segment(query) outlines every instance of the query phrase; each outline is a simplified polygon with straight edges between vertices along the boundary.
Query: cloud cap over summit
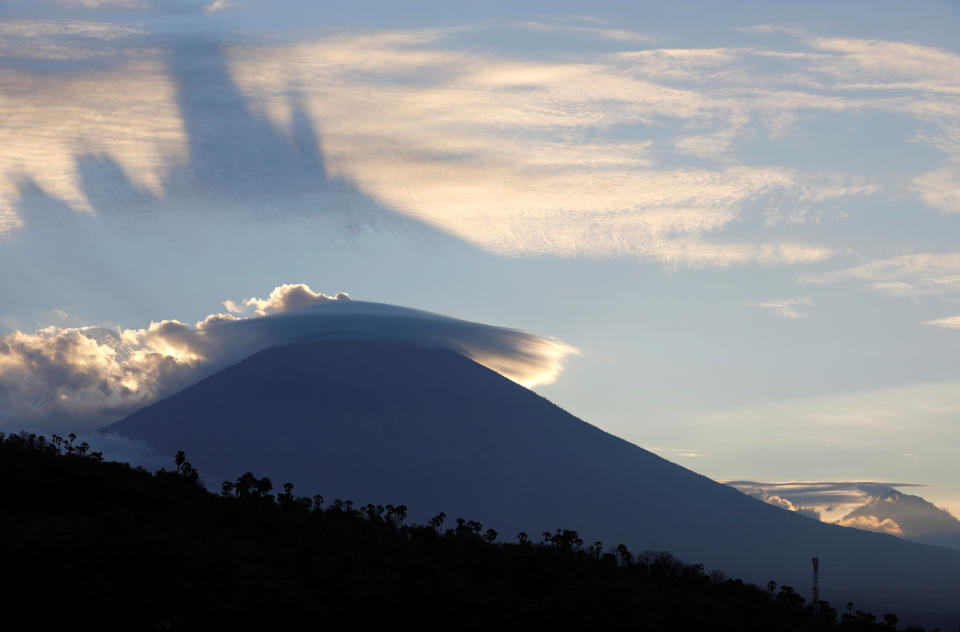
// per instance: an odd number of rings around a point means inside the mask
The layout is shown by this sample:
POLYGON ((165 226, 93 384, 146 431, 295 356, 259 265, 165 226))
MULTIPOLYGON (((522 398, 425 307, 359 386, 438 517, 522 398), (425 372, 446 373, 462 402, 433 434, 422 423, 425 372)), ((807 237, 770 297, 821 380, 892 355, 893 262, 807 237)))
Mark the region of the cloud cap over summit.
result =
POLYGON ((378 303, 355 301, 342 292, 333 297, 318 293, 303 284, 284 284, 274 289, 266 299, 250 298, 240 302, 224 301, 229 314, 211 314, 192 325, 175 320, 162 320, 142 329, 91 327, 68 328, 48 327, 32 333, 14 332, 0 338, 0 427, 14 430, 24 428, 55 431, 67 428, 81 432, 110 422, 264 349, 308 339, 359 339, 413 344, 450 349, 476 361, 527 387, 553 382, 562 368, 562 360, 576 349, 561 342, 522 331, 461 320, 414 309, 378 303))

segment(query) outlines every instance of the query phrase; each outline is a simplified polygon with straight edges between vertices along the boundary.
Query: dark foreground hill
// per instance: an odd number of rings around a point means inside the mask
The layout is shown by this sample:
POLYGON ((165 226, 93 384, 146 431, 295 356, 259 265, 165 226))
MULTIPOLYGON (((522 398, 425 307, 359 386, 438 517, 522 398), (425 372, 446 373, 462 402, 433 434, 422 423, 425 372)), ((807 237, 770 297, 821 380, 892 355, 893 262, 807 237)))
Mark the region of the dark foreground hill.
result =
POLYGON ((247 468, 280 481, 295 481, 301 491, 381 503, 404 499, 414 520, 423 521, 440 508, 450 515, 479 516, 508 539, 521 530, 538 533, 560 526, 578 531, 588 540, 623 543, 633 550, 664 550, 763 585, 770 578, 809 590, 811 556, 821 557, 825 599, 897 611, 905 621, 960 627, 960 551, 911 543, 886 535, 829 525, 771 506, 669 462, 583 422, 530 391, 452 351, 357 340, 324 340, 268 349, 106 429, 143 440, 162 452, 188 451, 213 486, 247 468))
POLYGON ((790 587, 756 587, 684 564, 665 553, 633 555, 622 546, 607 552, 599 545, 583 547, 576 533, 558 530, 539 543, 500 544, 480 523, 436 516, 427 526, 406 524, 403 506, 363 506, 296 497, 291 486, 274 495, 269 480, 245 473, 219 497, 201 487, 191 466, 178 457, 176 471, 149 472, 118 463, 105 463, 68 443, 51 444, 31 435, 0 436, 0 551, 5 577, 2 618, 6 629, 193 630, 383 629, 532 630, 555 629, 598 630, 895 631, 896 617, 853 612, 838 615, 827 603, 809 607, 790 587))

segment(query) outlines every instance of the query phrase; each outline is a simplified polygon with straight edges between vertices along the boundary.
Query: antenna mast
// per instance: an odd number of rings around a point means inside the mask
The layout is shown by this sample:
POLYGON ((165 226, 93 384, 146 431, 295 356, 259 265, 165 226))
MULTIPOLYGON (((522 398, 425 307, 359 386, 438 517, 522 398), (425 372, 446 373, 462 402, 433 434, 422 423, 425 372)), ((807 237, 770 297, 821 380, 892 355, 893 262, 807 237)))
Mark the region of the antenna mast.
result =
POLYGON ((819 557, 812 557, 813 573, 812 604, 816 605, 820 602, 819 589, 819 557))

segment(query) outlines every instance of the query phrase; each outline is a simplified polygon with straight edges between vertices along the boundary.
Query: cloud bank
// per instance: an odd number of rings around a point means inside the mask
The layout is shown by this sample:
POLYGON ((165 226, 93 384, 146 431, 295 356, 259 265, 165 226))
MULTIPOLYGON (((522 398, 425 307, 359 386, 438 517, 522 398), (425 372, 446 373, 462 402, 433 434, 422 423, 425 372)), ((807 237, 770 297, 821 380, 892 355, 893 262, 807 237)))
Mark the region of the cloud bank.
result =
POLYGON ((885 521, 872 516, 847 516, 852 510, 866 505, 887 495, 898 487, 918 487, 918 485, 903 483, 883 483, 864 481, 826 482, 791 482, 769 483, 750 481, 727 481, 726 483, 746 494, 773 505, 816 519, 854 527, 903 535, 895 521, 885 521))
POLYGON ((764 483, 749 481, 733 481, 726 483, 745 493, 773 505, 838 525, 889 534, 920 542, 960 548, 960 522, 947 511, 916 495, 906 494, 894 488, 919 486, 899 483, 854 482, 810 482, 764 483))
MULTIPOLYGON (((637 257, 685 267, 815 264, 845 252, 831 234, 797 228, 847 218, 844 206, 909 197, 939 213, 957 214, 960 166, 960 54, 930 46, 876 39, 823 37, 797 29, 762 26, 742 29, 740 45, 697 48, 666 47, 648 34, 614 28, 600 20, 492 22, 426 29, 325 32, 284 44, 247 34, 218 40, 205 13, 228 7, 255 19, 258 3, 188 2, 195 20, 179 47, 200 46, 196 55, 166 49, 144 11, 137 23, 110 21, 94 10, 87 21, 13 18, 0 26, 0 144, 0 234, 14 235, 22 227, 25 192, 37 189, 79 212, 94 213, 128 207, 130 200, 89 199, 104 163, 122 173, 133 195, 162 211, 234 209, 246 200, 191 189, 214 174, 240 171, 250 190, 295 191, 292 195, 272 194, 268 207, 310 213, 333 206, 330 191, 296 186, 319 180, 311 168, 350 185, 378 203, 497 254, 514 256, 637 257), (791 159, 806 120, 834 123, 873 113, 919 131, 907 144, 933 149, 942 158, 914 172, 900 164, 896 179, 862 175, 853 164, 816 167, 791 159), (490 48, 489 39, 545 32, 577 42, 577 54, 534 53, 490 48), (245 143, 267 128, 318 160, 299 171, 245 143), (217 155, 195 182, 183 174, 196 168, 196 148, 231 146, 217 155), (605 44, 597 51, 582 47, 584 37, 605 44), (216 109, 235 99, 236 108, 216 109)), ((147 6, 137 0, 70 0, 75 7, 147 6)), ((917 292, 911 281, 877 281, 874 286, 892 292, 917 292)), ((892 139, 881 155, 906 148, 892 139)))
POLYGON ((304 284, 284 284, 274 289, 267 298, 250 298, 240 302, 226 301, 230 314, 212 314, 192 325, 173 320, 154 322, 144 329, 71 328, 49 327, 32 333, 16 332, 0 337, 0 428, 14 430, 24 428, 55 431, 69 428, 78 432, 99 427, 266 348, 307 339, 334 338, 359 338, 435 346, 454 350, 528 387, 552 382, 560 372, 564 358, 576 349, 558 341, 511 329, 479 324, 402 307, 351 300, 344 292, 331 297, 314 291, 304 284))
MULTIPOLYGON (((104 24, 99 31, 49 19, 41 29, 22 20, 9 23, 19 39, 0 60, 1 140, 8 149, 0 159, 0 232, 17 230, 24 184, 30 182, 78 211, 97 210, 85 191, 80 167, 88 156, 108 157, 143 195, 166 207, 189 206, 194 200, 171 184, 171 174, 188 162, 189 149, 211 141, 203 136, 217 129, 230 139, 232 156, 257 152, 243 145, 246 123, 219 116, 211 104, 242 96, 244 113, 256 116, 294 144, 312 143, 330 177, 349 182, 378 202, 497 254, 607 257, 627 255, 688 267, 817 263, 836 255, 836 247, 781 228, 838 214, 845 200, 880 194, 885 186, 861 175, 742 158, 739 147, 762 138, 775 144, 796 131, 798 120, 873 109, 947 128, 960 117, 951 102, 957 56, 936 49, 889 42, 796 36, 801 53, 751 46, 692 49, 654 47, 648 35, 589 23, 488 23, 438 29, 344 32, 282 46, 236 37, 229 46, 219 46, 227 82, 198 81, 209 56, 179 61, 149 36, 127 25, 104 24), (620 50, 570 56, 520 55, 475 44, 492 34, 521 30, 619 43, 620 50), (64 71, 56 80, 40 81, 22 56, 47 59, 104 58, 104 63, 64 71), (891 86, 915 92, 905 97, 891 98, 891 86), (316 137, 297 137, 305 124, 318 131, 316 137), (898 65, 875 65, 878 55, 898 61, 898 65), (867 73, 870 86, 852 82, 867 73), (184 113, 184 104, 204 106, 184 113)), ((915 174, 912 192, 940 206, 954 204, 946 166, 928 174, 915 174)), ((316 210, 316 199, 305 203, 292 197, 282 204, 316 210)), ((947 156, 952 146, 930 138, 947 156)), ((248 161, 268 170, 273 160, 248 161)), ((217 0, 208 9, 230 5, 217 0)))

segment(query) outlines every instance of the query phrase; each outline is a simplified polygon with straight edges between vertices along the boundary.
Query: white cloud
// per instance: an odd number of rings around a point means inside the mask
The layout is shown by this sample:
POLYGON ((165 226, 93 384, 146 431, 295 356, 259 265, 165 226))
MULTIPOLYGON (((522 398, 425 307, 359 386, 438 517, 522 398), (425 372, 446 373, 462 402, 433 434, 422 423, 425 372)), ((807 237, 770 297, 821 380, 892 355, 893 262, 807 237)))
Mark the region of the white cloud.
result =
POLYGON ((845 89, 859 89, 914 90, 937 93, 960 94, 960 55, 933 47, 903 42, 848 38, 809 38, 807 42, 817 49, 832 53, 818 58, 817 70, 831 74, 845 89))
POLYGON ((655 38, 647 34, 629 30, 610 28, 608 23, 601 20, 596 21, 588 20, 578 20, 592 25, 588 26, 572 24, 556 24, 544 22, 530 21, 505 25, 533 31, 558 32, 580 34, 624 42, 654 42, 655 38), (601 23, 604 26, 596 26, 601 23))
POLYGON ((679 153, 687 154, 701 158, 710 159, 717 162, 729 162, 734 160, 734 155, 730 150, 733 143, 738 138, 738 131, 736 127, 731 127, 720 131, 707 134, 682 137, 673 142, 674 149, 679 153))
POLYGON ((927 543, 954 546, 960 530, 960 523, 946 510, 936 506, 920 496, 902 492, 894 488, 924 486, 899 483, 882 483, 862 481, 765 483, 749 481, 734 481, 727 483, 747 494, 773 505, 842 526, 890 534, 927 543))
POLYGON ((951 162, 947 166, 925 174, 914 179, 915 188, 923 201, 929 206, 937 209, 946 214, 953 214, 960 213, 960 162, 951 162))
POLYGON ((161 198, 165 195, 163 183, 167 173, 185 159, 187 151, 186 133, 175 102, 175 90, 162 61, 150 51, 143 51, 143 58, 83 74, 53 78, 37 77, 28 72, 0 68, 0 110, 4 113, 0 128, 0 198, 0 234, 21 224, 16 212, 25 184, 31 182, 45 193, 63 201, 77 211, 90 212, 94 210, 83 188, 79 168, 79 158, 109 156, 130 180, 146 194, 161 198))
POLYGON ((145 0, 55 0, 57 4, 72 6, 76 6, 91 9, 114 7, 131 8, 145 8, 151 5, 145 0))
POLYGON ((951 329, 960 329, 960 316, 955 316, 946 318, 931 320, 924 323, 925 324, 951 329))
POLYGON ((752 53, 749 49, 735 48, 698 48, 694 49, 651 49, 618 53, 617 58, 631 73, 655 80, 671 82, 726 82, 743 77, 743 70, 736 65, 752 53))
POLYGON ((211 4, 207 5, 204 9, 205 12, 209 14, 218 12, 226 10, 232 8, 236 6, 233 2, 229 2, 226 0, 215 0, 211 4))
POLYGON ((71 45, 72 52, 76 53, 86 43, 98 41, 114 41, 145 34, 144 29, 133 26, 90 21, 45 19, 24 19, 7 21, 0 23, 0 33, 5 40, 0 49, 4 55, 11 55, 15 52, 12 46, 16 45, 23 48, 17 52, 19 56, 34 57, 40 55, 58 42, 71 45))
MULTIPOLYGON (((253 45, 225 47, 229 89, 236 87, 245 97, 244 108, 263 116, 292 140, 296 122, 306 120, 316 128, 327 174, 350 182, 377 201, 495 253, 516 256, 634 256, 680 266, 726 266, 745 263, 800 264, 825 260, 834 250, 820 243, 761 232, 746 240, 731 233, 754 220, 743 209, 761 201, 766 211, 761 230, 817 222, 842 199, 880 193, 881 184, 843 173, 825 173, 741 160, 737 145, 743 138, 775 140, 802 117, 872 108, 930 121, 945 129, 960 119, 949 100, 957 56, 928 47, 867 40, 800 37, 800 51, 769 50, 750 46, 696 49, 654 48, 616 53, 584 53, 576 57, 514 57, 468 46, 453 47, 447 37, 471 29, 453 28, 337 34, 317 41, 279 46, 253 45), (673 157, 693 156, 711 163, 694 165, 660 160, 659 145, 674 149, 673 157), (911 96, 891 98, 890 86, 901 86, 913 76, 911 96), (849 84, 859 74, 869 77, 870 87, 849 84), (621 134, 621 128, 651 131, 621 134)), ((51 22, 17 26, 31 41, 18 49, 69 59, 72 51, 116 56, 109 69, 86 70, 45 81, 25 70, 0 70, 0 141, 7 149, 0 157, 0 232, 12 232, 22 223, 17 211, 24 181, 84 212, 95 210, 82 185, 77 163, 83 156, 107 156, 161 208, 195 208, 197 200, 170 183, 170 172, 187 164, 189 143, 202 144, 210 139, 187 137, 174 83, 161 53, 139 43, 86 46, 79 41, 136 36, 113 31, 51 22)), ((948 167, 914 177, 916 194, 945 211, 956 205, 948 167)), ((647 36, 581 20, 570 24, 523 23, 519 27, 589 35, 628 43, 647 36)), ((230 125, 230 120, 207 126, 196 119, 192 133, 230 125)), ((312 199, 288 202, 312 209, 318 206, 312 199)), ((516 28, 516 24, 485 24, 483 29, 516 28)), ((227 5, 217 0, 208 10, 227 5)))
POLYGON ((228 312, 232 314, 238 314, 244 312, 244 307, 243 307, 232 300, 228 299, 221 303, 228 312))
MULTIPOLYGON (((331 300, 350 300, 350 296, 346 293, 342 292, 333 297, 320 293, 315 293, 306 284, 284 284, 273 289, 267 300, 254 297, 246 299, 243 304, 254 308, 256 316, 264 316, 275 313, 291 311, 331 300)), ((230 312, 240 312, 234 302, 228 300, 223 303, 230 312)))
POLYGON ((757 133, 758 116, 768 128, 799 111, 833 111, 864 108, 864 99, 767 88, 781 81, 776 74, 743 74, 741 59, 759 54, 750 49, 657 49, 594 57, 581 63, 513 60, 441 48, 442 33, 432 32, 414 45, 385 34, 364 36, 362 52, 348 35, 332 41, 275 49, 234 48, 231 58, 236 78, 251 101, 280 127, 289 127, 292 116, 291 89, 303 90, 296 103, 304 104, 324 132, 324 152, 332 173, 350 180, 371 196, 497 253, 513 255, 544 254, 575 256, 633 255, 690 267, 750 262, 793 263, 824 260, 832 251, 819 244, 802 244, 804 257, 779 256, 778 245, 770 240, 751 245, 710 238, 734 226, 746 204, 762 196, 771 216, 782 216, 790 223, 818 221, 823 212, 811 207, 831 199, 878 194, 880 184, 842 174, 809 174, 784 167, 739 167, 732 146, 738 137, 757 133), (648 139, 599 143, 615 125, 646 124, 676 135, 672 143, 676 151, 718 161, 724 168, 663 168, 650 159, 648 139), (412 79, 383 84, 372 78, 381 73, 412 79), (696 80, 696 88, 675 85, 696 80), (336 82, 335 93, 322 87, 336 82), (701 85, 706 76, 717 85, 701 85))
POLYGON ((558 341, 514 330, 454 319, 410 309, 365 302, 352 302, 344 292, 333 298, 314 292, 303 283, 278 286, 267 299, 248 299, 247 304, 258 315, 248 318, 215 313, 192 325, 173 320, 154 322, 144 329, 67 328, 51 327, 31 333, 16 332, 0 337, 0 426, 15 429, 28 426, 55 429, 69 427, 76 431, 101 426, 265 348, 325 336, 385 340, 450 348, 526 386, 552 382, 560 371, 565 357, 576 350, 558 341))
POLYGON ((795 297, 797 298, 779 299, 771 300, 759 303, 748 303, 747 306, 749 306, 772 310, 776 314, 789 318, 794 319, 805 317, 808 313, 800 310, 804 307, 809 307, 813 305, 812 299, 805 297, 795 297))
POLYGON ((770 504, 791 511, 796 511, 797 508, 792 502, 777 495, 773 494, 763 499, 770 504))
MULTIPOLYGON (((604 131, 615 125, 642 123, 663 126, 676 122, 694 128, 750 119, 732 99, 653 82, 641 69, 652 63, 627 54, 575 64, 509 60, 434 47, 441 34, 431 31, 412 43, 389 33, 274 49, 234 48, 230 59, 238 82, 253 104, 282 128, 290 128, 293 113, 290 89, 303 90, 297 98, 324 131, 323 149, 332 173, 356 182, 365 193, 494 252, 513 255, 550 254, 565 256, 632 255, 691 266, 820 261, 831 254, 821 245, 768 242, 748 244, 706 239, 737 222, 743 204, 774 193, 782 206, 868 193, 862 185, 811 194, 824 188, 791 169, 733 166, 725 168, 656 168, 649 156, 650 139, 611 142, 604 131), (368 80, 381 73, 411 78, 411 83, 368 80), (323 87, 335 83, 335 92, 323 87)), ((658 55, 696 65, 698 59, 727 64, 735 55, 726 51, 671 51, 658 55)), ((705 149, 700 136, 678 141, 678 148, 703 155, 720 153, 732 140, 728 134, 705 149)), ((808 101, 823 108, 823 98, 808 101)))
POLYGON ((875 516, 854 516, 852 517, 842 518, 834 523, 843 526, 901 536, 903 532, 897 522, 890 518, 880 519, 875 516))
MULTIPOLYGON (((749 481, 730 481, 725 484, 731 485, 746 494, 778 507, 803 514, 816 519, 859 528, 869 528, 869 522, 861 521, 856 524, 853 518, 848 519, 849 524, 841 520, 853 510, 866 505, 886 495, 897 494, 893 489, 899 487, 917 487, 917 485, 898 483, 883 483, 864 481, 820 482, 790 482, 768 483, 749 481)), ((885 530, 889 526, 876 519, 875 528, 870 530, 885 530)))
POLYGON ((832 272, 819 276, 804 276, 799 280, 809 283, 830 283, 849 280, 863 281, 869 283, 872 288, 890 294, 901 296, 913 296, 932 295, 947 298, 960 297, 960 253, 917 253, 872 261, 852 268, 832 272))

